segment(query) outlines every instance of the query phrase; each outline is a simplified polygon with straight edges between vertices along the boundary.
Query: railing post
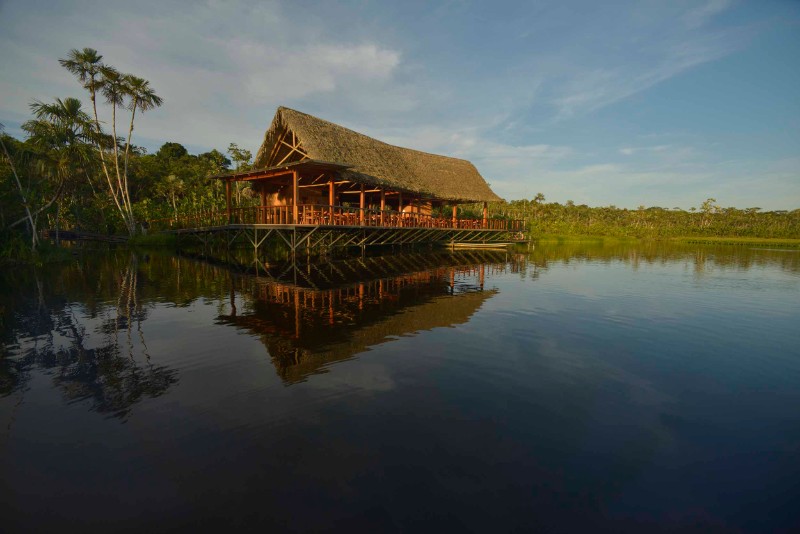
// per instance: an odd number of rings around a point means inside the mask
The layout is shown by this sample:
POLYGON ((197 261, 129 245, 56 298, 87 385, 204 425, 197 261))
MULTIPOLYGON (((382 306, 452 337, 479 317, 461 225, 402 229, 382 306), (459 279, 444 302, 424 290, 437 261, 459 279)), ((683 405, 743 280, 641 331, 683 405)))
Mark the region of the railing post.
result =
POLYGON ((380 194, 380 225, 384 227, 385 221, 385 189, 381 189, 380 194))
POLYGON ((293 219, 291 224, 298 224, 298 176, 297 171, 292 171, 293 185, 293 208, 292 213, 293 219))
POLYGON ((329 224, 333 224, 334 218, 335 191, 335 186, 333 176, 331 176, 329 180, 329 203, 330 207, 329 214, 329 224))
POLYGON ((365 187, 363 183, 360 186, 360 208, 359 217, 360 225, 364 227, 365 219, 365 187))
POLYGON ((227 224, 231 224, 231 185, 230 180, 226 180, 225 183, 226 205, 226 212, 227 224))

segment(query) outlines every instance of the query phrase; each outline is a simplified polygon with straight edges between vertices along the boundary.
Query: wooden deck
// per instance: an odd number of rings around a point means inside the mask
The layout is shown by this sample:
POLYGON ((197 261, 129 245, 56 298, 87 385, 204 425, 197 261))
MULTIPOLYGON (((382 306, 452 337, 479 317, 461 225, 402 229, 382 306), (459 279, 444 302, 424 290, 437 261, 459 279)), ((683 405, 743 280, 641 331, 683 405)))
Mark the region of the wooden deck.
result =
POLYGON ((231 243, 242 235, 257 249, 270 236, 282 239, 293 252, 302 248, 388 245, 422 243, 438 243, 454 245, 458 243, 502 243, 525 242, 524 222, 519 220, 447 218, 414 213, 400 213, 395 211, 324 205, 300 205, 295 208, 291 206, 238 208, 227 211, 201 213, 178 219, 164 219, 149 222, 149 230, 184 235, 202 235, 225 233, 231 243))

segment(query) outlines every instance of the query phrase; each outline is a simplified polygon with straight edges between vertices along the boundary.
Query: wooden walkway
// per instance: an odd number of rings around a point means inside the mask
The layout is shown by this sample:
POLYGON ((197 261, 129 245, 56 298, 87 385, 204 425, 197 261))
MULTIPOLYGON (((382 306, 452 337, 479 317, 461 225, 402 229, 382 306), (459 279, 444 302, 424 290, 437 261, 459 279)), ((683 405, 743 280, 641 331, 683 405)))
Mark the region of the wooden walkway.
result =
POLYGON ((230 245, 242 236, 257 250, 267 238, 274 237, 282 240, 292 252, 302 249, 428 243, 437 243, 455 246, 460 243, 490 244, 526 242, 523 221, 502 219, 470 219, 437 217, 416 213, 400 213, 393 211, 322 205, 299 205, 296 210, 292 206, 239 208, 226 212, 208 212, 177 219, 165 219, 149 222, 149 230, 184 235, 193 235, 204 241, 210 236, 223 234, 230 245))

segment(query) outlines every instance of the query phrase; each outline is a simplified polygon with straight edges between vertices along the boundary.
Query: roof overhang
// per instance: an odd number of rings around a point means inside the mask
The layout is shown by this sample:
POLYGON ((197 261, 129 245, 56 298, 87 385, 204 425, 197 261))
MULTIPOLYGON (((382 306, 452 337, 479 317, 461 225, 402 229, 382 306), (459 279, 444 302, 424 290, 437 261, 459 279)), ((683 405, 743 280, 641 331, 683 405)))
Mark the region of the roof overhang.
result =
POLYGON ((294 172, 301 174, 315 174, 332 173, 348 169, 353 165, 315 160, 305 160, 299 162, 289 163, 279 166, 234 173, 221 174, 212 176, 211 178, 229 181, 248 181, 265 179, 288 174, 294 172))

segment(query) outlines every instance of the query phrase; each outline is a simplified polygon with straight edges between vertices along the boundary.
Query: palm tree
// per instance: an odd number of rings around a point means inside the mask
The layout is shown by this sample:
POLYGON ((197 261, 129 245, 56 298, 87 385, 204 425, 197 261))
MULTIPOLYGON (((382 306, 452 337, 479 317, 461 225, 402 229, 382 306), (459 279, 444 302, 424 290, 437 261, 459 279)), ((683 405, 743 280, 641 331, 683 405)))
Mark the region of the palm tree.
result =
MULTIPOLYGON (((127 207, 127 201, 122 186, 118 168, 118 161, 116 157, 117 169, 117 187, 114 186, 105 159, 105 136, 102 131, 97 110, 97 92, 105 93, 105 87, 109 82, 108 77, 115 78, 113 68, 105 66, 102 62, 103 57, 94 49, 88 47, 81 50, 75 49, 70 50, 66 59, 59 59, 59 63, 76 77, 82 85, 89 93, 92 104, 94 123, 94 140, 100 156, 102 169, 107 181, 110 194, 130 233, 135 228, 129 220, 130 211, 127 207)), ((115 145, 115 157, 118 152, 115 145)), ((115 133, 113 139, 117 140, 115 133)))
POLYGON ((121 198, 126 217, 125 221, 131 234, 135 232, 135 227, 129 193, 120 170, 119 153, 119 145, 117 141, 116 116, 117 107, 124 107, 127 90, 124 76, 114 67, 103 65, 100 70, 101 78, 101 90, 106 102, 112 106, 112 136, 115 141, 112 145, 114 156, 114 167, 116 174, 118 194, 121 198))
POLYGON ((128 165, 132 134, 134 127, 134 120, 137 109, 143 113, 154 108, 161 106, 163 99, 157 95, 147 80, 127 73, 124 77, 125 92, 129 99, 128 108, 131 112, 131 117, 128 135, 125 147, 124 166, 125 186, 126 192, 128 189, 127 177, 128 175, 128 165))
POLYGON ((128 184, 128 166, 135 115, 137 110, 143 112, 161 105, 163 101, 150 86, 147 80, 128 74, 122 74, 114 68, 102 63, 102 57, 95 49, 86 48, 82 50, 72 49, 67 58, 59 60, 62 66, 75 75, 89 93, 94 111, 95 143, 100 153, 102 168, 108 183, 109 191, 131 235, 135 234, 136 224, 128 184), (131 111, 131 117, 128 135, 125 146, 124 163, 121 170, 120 159, 120 143, 117 137, 116 120, 117 108, 125 107, 131 111), (97 112, 96 99, 98 92, 104 96, 107 103, 112 106, 111 135, 111 143, 107 142, 106 136, 102 132, 97 112), (105 149, 113 148, 114 169, 116 176, 116 185, 114 185, 105 160, 105 149))
POLYGON ((88 143, 91 139, 91 118, 82 108, 81 102, 74 98, 67 98, 63 100, 57 98, 54 103, 45 103, 35 100, 31 105, 31 110, 36 118, 23 124, 22 128, 29 134, 29 143, 39 151, 39 167, 42 173, 55 179, 58 185, 51 201, 38 211, 43 211, 55 202, 57 207, 56 216, 56 238, 58 242, 59 218, 64 189, 67 184, 75 186, 75 177, 81 170, 85 170, 92 158, 92 149, 88 143))
POLYGON ((99 122, 97 114, 96 99, 96 94, 100 90, 102 85, 100 76, 103 65, 101 61, 103 56, 98 54, 96 50, 89 48, 84 48, 83 50, 73 49, 68 53, 67 59, 59 59, 59 63, 70 72, 78 77, 79 80, 89 92, 93 107, 95 123, 99 132, 99 122))

